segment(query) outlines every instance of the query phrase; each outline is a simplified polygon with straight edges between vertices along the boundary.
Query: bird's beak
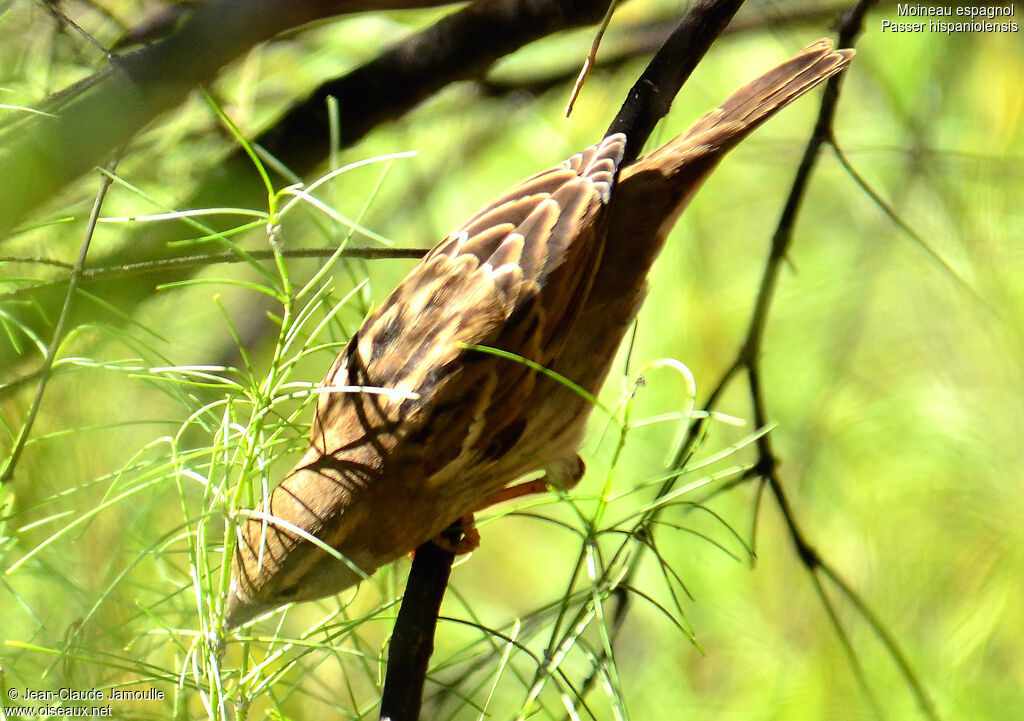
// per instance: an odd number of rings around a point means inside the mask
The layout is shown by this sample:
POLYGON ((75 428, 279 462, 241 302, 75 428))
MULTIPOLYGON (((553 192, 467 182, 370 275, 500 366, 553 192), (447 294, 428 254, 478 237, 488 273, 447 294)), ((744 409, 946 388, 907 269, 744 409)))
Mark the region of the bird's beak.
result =
POLYGON ((234 629, 262 614, 273 610, 273 605, 253 600, 239 588, 237 582, 232 580, 227 598, 225 619, 227 629, 234 629))

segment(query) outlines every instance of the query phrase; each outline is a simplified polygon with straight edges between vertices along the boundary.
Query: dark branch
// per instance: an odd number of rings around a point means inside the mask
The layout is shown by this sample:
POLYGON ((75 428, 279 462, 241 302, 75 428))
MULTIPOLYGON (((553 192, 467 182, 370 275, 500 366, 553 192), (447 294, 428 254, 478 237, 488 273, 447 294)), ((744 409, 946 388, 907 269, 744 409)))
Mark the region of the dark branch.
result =
POLYGON ((623 163, 628 163, 635 159, 659 120, 666 115, 677 93, 715 40, 722 32, 743 3, 743 0, 699 0, 665 42, 630 91, 625 102, 606 133, 624 132, 628 139, 623 163))
MULTIPOLYGON (((606 3, 597 0, 479 0, 401 42, 376 59, 338 79, 328 82, 290 111, 269 131, 257 138, 257 144, 298 175, 310 172, 328 156, 331 141, 325 98, 337 98, 343 143, 352 144, 376 125, 402 116, 431 94, 455 81, 482 75, 491 64, 525 44, 556 31, 595 22, 601 18, 606 3)), ((247 155, 240 150, 226 157, 181 208, 257 207, 266 202, 266 190, 247 155)), ((168 245, 181 237, 181 228, 172 224, 151 224, 128 238, 122 247, 96 262, 104 266, 152 262, 189 253, 188 249, 168 245)), ((45 318, 55 317, 62 295, 60 288, 46 287, 34 291, 28 304, 11 307, 16 323, 38 335, 46 335, 45 318)), ((130 316, 137 305, 152 295, 153 288, 127 278, 108 278, 87 283, 89 293, 114 301, 122 315, 130 316)), ((4 167, 0 190, 6 181, 19 177, 18 185, 31 185, 34 181, 28 170, 5 164, 9 150, 0 145, 0 167, 4 167)), ((31 352, 27 343, 16 349, 5 343, 0 349, 0 366, 9 366, 14 358, 31 352)), ((191 276, 196 268, 182 265, 161 278, 163 282, 181 281, 191 276)), ((0 229, 4 228, 4 213, 13 213, 9 221, 24 214, 7 204, 0 206, 0 229)), ((375 7, 398 6, 397 1, 372 0, 375 7)), ((116 101, 104 105, 103 118, 109 118, 116 101)), ((48 187, 47 194, 55 192, 51 179, 31 192, 48 187)), ((213 231, 228 230, 225 224, 211 221, 213 231)), ((43 172, 45 167, 29 163, 32 173, 43 172)))
POLYGON ((109 55, 107 65, 99 72, 47 99, 36 110, 7 128, 0 138, 0 197, 0 239, 29 212, 51 198, 66 185, 106 161, 158 115, 182 103, 192 90, 213 80, 223 67, 256 45, 287 30, 331 16, 364 10, 444 4, 450 0, 294 0, 285 3, 278 0, 212 0, 198 5, 176 34, 160 42, 124 56, 109 55))
MULTIPOLYGON (((433 639, 441 603, 446 589, 454 556, 431 541, 424 544, 417 549, 389 646, 386 678, 381 703, 380 721, 418 721, 428 663, 433 650, 433 639)), ((457 539, 463 534, 457 525, 444 533, 457 539)))
MULTIPOLYGON (((595 67, 606 73, 615 72, 637 59, 651 56, 666 43, 679 24, 677 17, 655 19, 613 29, 605 39, 596 60, 595 67)), ((785 10, 783 15, 768 18, 747 14, 733 19, 719 37, 793 27, 805 25, 818 25, 831 21, 843 13, 847 3, 785 10)), ((564 67, 555 69, 545 73, 523 77, 489 77, 478 82, 481 93, 490 97, 501 97, 518 91, 539 95, 572 83, 579 73, 579 63, 574 59, 564 67)))
MULTIPOLYGON (((833 126, 842 75, 837 75, 827 82, 815 127, 807 144, 775 231, 747 332, 736 358, 722 376, 703 407, 708 413, 715 408, 727 385, 742 371, 746 371, 756 427, 766 427, 770 420, 762 382, 760 362, 764 334, 779 275, 792 243, 795 224, 822 146, 833 142, 833 126)), ((934 707, 892 635, 841 575, 819 553, 804 534, 778 474, 771 434, 763 434, 756 441, 757 457, 749 477, 757 477, 767 485, 779 508, 797 556, 810 573, 828 614, 835 620, 835 614, 820 582, 819 573, 825 576, 855 607, 876 634, 895 661, 926 716, 934 720, 938 718, 934 707)), ((844 14, 838 26, 838 47, 852 47, 875 0, 862 0, 844 14)), ((702 436, 707 420, 705 416, 691 424, 687 437, 676 454, 680 462, 689 457, 702 436)), ((855 677, 863 678, 858 662, 852 657, 851 663, 855 677)), ((837 624, 840 641, 845 643, 845 631, 837 624)))
MULTIPOLYGON (((625 131, 631 140, 637 140, 632 150, 635 156, 657 122, 666 112, 676 94, 690 73, 742 3, 742 0, 703 0, 692 8, 653 59, 630 93, 610 131, 625 131), (673 62, 681 63, 681 69, 675 70, 668 65, 673 62)), ((422 554, 432 543, 418 550, 413 569, 417 591, 416 602, 435 610, 439 609, 449 571, 450 560, 433 554, 427 559, 422 554), (420 584, 433 590, 433 596, 419 597, 420 584), (418 572, 417 566, 423 566, 422 574, 418 572)), ((388 682, 385 686, 385 699, 390 698, 396 706, 382 704, 382 718, 391 721, 415 721, 418 715, 422 694, 422 677, 404 671, 399 678, 412 677, 412 682, 404 682, 400 691, 391 689, 392 665, 397 651, 393 641, 389 657, 388 682), (408 715, 389 716, 388 711, 395 713, 399 708, 408 715)), ((408 637, 416 640, 407 653, 422 653, 426 643, 420 636, 426 626, 426 620, 417 612, 412 629, 403 629, 403 639, 408 637)), ((402 608, 403 613, 413 601, 410 591, 414 582, 411 574, 402 608)), ((419 668, 418 663, 412 659, 403 661, 402 668, 419 668)), ((616 620, 621 623, 626 611, 621 608, 616 614, 616 620)), ((404 624, 401 614, 395 629, 395 637, 404 624)))
POLYGON ((327 157, 330 139, 327 99, 333 97, 339 102, 341 145, 348 146, 359 140, 372 128, 401 116, 451 82, 482 78, 494 62, 528 43, 557 31, 594 23, 601 19, 606 2, 598 0, 481 0, 411 37, 372 61, 341 78, 323 84, 307 99, 295 107, 256 141, 300 176, 306 174, 327 157))

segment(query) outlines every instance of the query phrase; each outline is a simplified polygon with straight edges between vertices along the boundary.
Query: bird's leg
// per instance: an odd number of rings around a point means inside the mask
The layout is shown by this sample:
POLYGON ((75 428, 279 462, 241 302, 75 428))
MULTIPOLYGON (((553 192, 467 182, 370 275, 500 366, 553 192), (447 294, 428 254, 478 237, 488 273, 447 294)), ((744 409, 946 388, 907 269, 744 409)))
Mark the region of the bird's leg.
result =
POLYGON ((511 486, 502 488, 486 499, 471 512, 460 518, 458 522, 432 540, 439 547, 456 555, 467 553, 476 549, 480 543, 480 535, 473 525, 475 521, 473 513, 484 510, 493 505, 528 495, 547 492, 549 486, 553 485, 563 488, 573 488, 584 474, 585 466, 577 454, 571 458, 550 468, 547 474, 543 477, 511 486), (457 541, 453 539, 453 532, 462 532, 457 541))
POLYGON ((549 484, 546 476, 544 477, 503 488, 483 501, 475 510, 475 512, 481 511, 493 505, 525 496, 533 494, 546 492, 549 484))
MULTIPOLYGON (((469 513, 460 518, 458 522, 431 540, 434 544, 451 553, 459 555, 471 552, 480 545, 480 534, 474 525, 475 521, 474 513, 469 513), (457 540, 453 538, 455 531, 459 533, 457 540)), ((512 486, 503 488, 488 498, 476 508, 474 512, 481 511, 493 505, 527 495, 546 492, 548 485, 544 477, 512 486)))

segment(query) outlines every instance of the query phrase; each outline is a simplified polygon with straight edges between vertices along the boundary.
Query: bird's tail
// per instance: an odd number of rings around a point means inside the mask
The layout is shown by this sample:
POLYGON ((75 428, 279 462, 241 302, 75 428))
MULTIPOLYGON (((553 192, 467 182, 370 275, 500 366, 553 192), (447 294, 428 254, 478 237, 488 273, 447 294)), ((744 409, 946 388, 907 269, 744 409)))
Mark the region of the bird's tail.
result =
POLYGON ((576 331, 577 336, 556 369, 595 393, 606 375, 610 362, 597 359, 614 356, 608 352, 594 352, 616 342, 622 336, 610 337, 607 328, 626 330, 638 309, 646 289, 645 278, 680 213, 724 155, 764 121, 796 98, 845 68, 855 51, 834 49, 830 41, 822 39, 732 94, 721 106, 701 117, 688 131, 622 170, 613 194, 603 254, 576 331))
POLYGON ((778 111, 800 96, 845 68, 855 53, 851 49, 834 50, 832 43, 823 38, 735 92, 719 107, 705 114, 685 132, 622 170, 613 199, 607 243, 596 283, 606 284, 611 294, 628 292, 629 287, 639 288, 646 274, 683 209, 727 152, 778 111))
POLYGON ((644 157, 630 168, 632 174, 652 169, 670 175, 686 163, 698 160, 701 156, 712 158, 715 162, 778 111, 803 94, 844 69, 855 53, 852 49, 834 50, 831 41, 822 39, 807 47, 791 59, 777 66, 732 94, 723 104, 701 117, 685 132, 657 150, 644 157))

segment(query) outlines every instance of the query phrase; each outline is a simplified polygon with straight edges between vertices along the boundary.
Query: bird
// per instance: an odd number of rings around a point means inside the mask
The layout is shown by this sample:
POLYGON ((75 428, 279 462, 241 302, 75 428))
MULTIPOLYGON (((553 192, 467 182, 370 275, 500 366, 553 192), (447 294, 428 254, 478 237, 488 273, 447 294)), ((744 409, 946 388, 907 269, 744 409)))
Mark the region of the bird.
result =
POLYGON ((580 480, 585 467, 578 454, 593 397, 610 371, 616 351, 645 298, 648 272, 681 212, 725 154, 782 107, 847 67, 854 53, 821 39, 740 89, 666 145, 623 167, 626 136, 618 132, 500 194, 428 252, 381 305, 363 320, 327 373, 316 406, 308 451, 256 510, 241 513, 225 609, 225 626, 232 629, 281 605, 331 596, 366 579, 382 566, 410 552, 493 501, 545 487, 570 489, 580 480), (514 483, 531 475, 544 474, 523 487, 514 483))

